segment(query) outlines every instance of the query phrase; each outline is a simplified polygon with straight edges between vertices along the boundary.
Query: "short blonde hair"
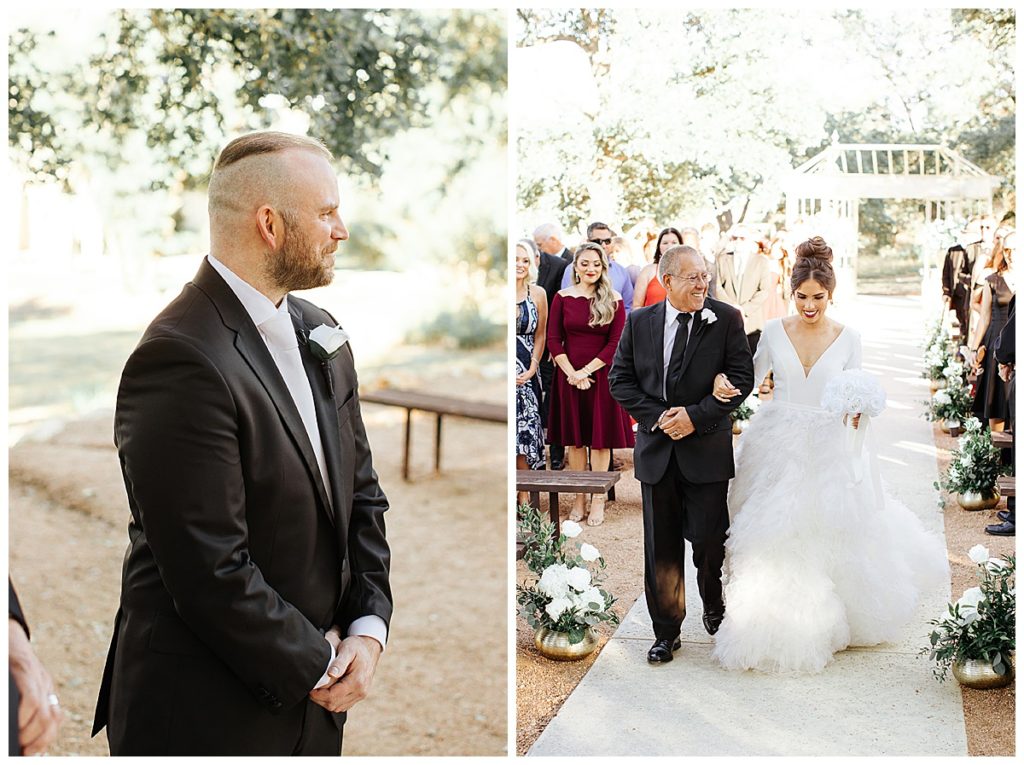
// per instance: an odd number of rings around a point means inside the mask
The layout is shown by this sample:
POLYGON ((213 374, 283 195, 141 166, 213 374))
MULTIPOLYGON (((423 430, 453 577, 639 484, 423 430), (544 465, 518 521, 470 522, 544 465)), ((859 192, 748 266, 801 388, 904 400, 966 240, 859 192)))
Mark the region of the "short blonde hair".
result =
POLYGON ((311 150, 321 155, 331 163, 334 159, 332 153, 322 142, 315 138, 276 131, 258 131, 234 138, 221 151, 214 165, 214 173, 243 159, 250 156, 280 152, 289 149, 300 149, 311 150))

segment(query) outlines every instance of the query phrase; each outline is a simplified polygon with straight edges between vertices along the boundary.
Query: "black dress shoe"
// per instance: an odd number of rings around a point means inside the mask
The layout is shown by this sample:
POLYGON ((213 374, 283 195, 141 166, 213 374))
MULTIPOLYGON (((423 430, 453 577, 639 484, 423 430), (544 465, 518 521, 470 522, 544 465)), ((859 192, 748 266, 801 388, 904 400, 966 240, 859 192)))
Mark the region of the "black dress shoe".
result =
POLYGON ((1009 515, 1010 515, 1008 510, 1002 510, 997 512, 997 516, 999 520, 1004 521, 1009 521, 1010 519, 1009 515))
POLYGON ((1015 524, 1006 521, 1000 524, 986 526, 985 532, 991 535, 1002 536, 1015 536, 1015 524))
POLYGON ((648 652, 647 657, 648 662, 653 663, 665 663, 673 660, 673 651, 678 650, 681 646, 681 641, 678 637, 673 640, 665 639, 658 639, 648 652))
POLYGON ((702 622, 708 634, 712 635, 716 634, 724 618, 724 613, 716 614, 712 614, 704 613, 702 616, 702 622))
POLYGON ((563 470, 564 466, 563 461, 559 460, 552 460, 551 466, 551 470, 563 470))

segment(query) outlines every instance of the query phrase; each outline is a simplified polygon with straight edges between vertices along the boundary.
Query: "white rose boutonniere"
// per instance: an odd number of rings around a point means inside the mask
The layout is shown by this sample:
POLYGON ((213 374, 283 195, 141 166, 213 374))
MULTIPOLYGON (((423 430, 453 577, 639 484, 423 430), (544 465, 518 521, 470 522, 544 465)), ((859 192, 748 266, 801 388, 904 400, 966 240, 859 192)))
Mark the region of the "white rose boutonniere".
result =
POLYGON ((705 323, 709 325, 715 323, 717 320, 717 315, 712 311, 708 308, 704 308, 701 313, 701 318, 705 323))
POLYGON ((349 341, 350 337, 346 331, 339 327, 332 327, 322 324, 309 333, 310 348, 316 357, 322 361, 326 361, 334 358, 345 344, 349 341))
POLYGON ((309 332, 307 337, 309 349, 321 363, 321 369, 332 400, 335 395, 333 383, 333 377, 329 361, 337 356, 343 346, 349 341, 350 337, 348 333, 340 327, 331 327, 325 324, 321 324, 309 332))

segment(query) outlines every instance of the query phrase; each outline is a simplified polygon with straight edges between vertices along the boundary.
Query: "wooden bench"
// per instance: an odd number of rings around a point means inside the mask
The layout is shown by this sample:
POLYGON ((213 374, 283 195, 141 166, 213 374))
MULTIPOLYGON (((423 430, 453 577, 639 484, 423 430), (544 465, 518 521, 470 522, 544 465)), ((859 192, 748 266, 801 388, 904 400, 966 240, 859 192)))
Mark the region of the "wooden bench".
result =
MULTIPOLYGON (((547 493, 549 498, 549 517, 554 526, 554 535, 557 539, 560 530, 558 495, 564 492, 599 494, 608 492, 610 500, 614 500, 614 485, 619 481, 620 473, 615 471, 605 472, 584 471, 516 470, 516 491, 530 493, 530 505, 540 511, 540 493, 547 493)), ((522 557, 522 547, 520 543, 517 547, 517 558, 522 557)))
POLYGON ((412 413, 414 409, 436 414, 435 447, 435 472, 440 472, 441 466, 442 419, 446 415, 499 423, 507 423, 507 405, 460 399, 408 390, 387 388, 360 394, 360 402, 406 408, 402 478, 409 481, 409 468, 412 413))
POLYGON ((991 431, 991 437, 992 443, 999 448, 1004 449, 1012 448, 1014 439, 1012 432, 1005 432, 991 431))
POLYGON ((1015 497, 1015 476, 999 476, 996 485, 999 492, 1002 497, 1015 497))

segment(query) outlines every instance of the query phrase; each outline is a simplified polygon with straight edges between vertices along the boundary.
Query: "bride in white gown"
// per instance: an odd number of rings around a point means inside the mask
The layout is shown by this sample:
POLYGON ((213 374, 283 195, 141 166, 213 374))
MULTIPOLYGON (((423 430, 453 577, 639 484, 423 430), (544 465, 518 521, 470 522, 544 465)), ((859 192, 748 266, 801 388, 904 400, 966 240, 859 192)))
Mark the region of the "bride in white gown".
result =
MULTIPOLYGON (((857 455, 850 424, 821 406, 827 383, 845 370, 861 368, 860 334, 824 316, 835 282, 830 249, 819 236, 798 246, 792 282, 798 315, 767 322, 754 357, 755 382, 774 371, 774 399, 762 405, 740 440, 736 457, 736 474, 729 491, 730 526, 724 570, 726 614, 715 640, 713 655, 725 668, 819 672, 846 646, 865 646, 893 640, 913 614, 921 592, 948 580, 945 548, 938 536, 928 533, 910 510, 883 492, 870 443, 857 455)), ((854 418, 861 429, 869 427, 866 415, 854 418)))

